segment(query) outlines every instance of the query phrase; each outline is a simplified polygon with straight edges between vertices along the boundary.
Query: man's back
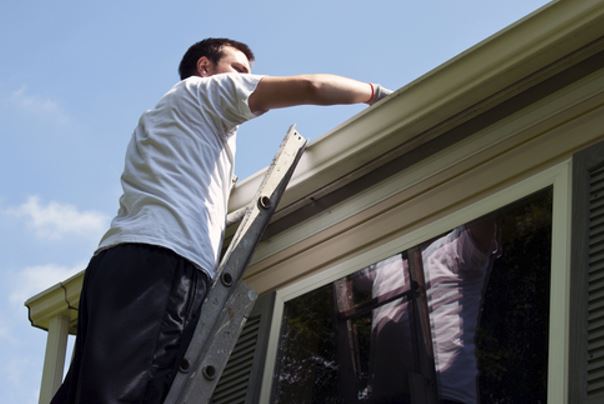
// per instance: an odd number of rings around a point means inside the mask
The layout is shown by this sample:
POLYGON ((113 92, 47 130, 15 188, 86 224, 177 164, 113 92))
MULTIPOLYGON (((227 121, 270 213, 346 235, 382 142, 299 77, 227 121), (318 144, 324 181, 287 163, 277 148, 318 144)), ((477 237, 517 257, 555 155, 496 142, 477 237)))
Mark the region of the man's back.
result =
POLYGON ((120 243, 133 242, 164 246, 193 262, 213 277, 214 271, 221 245, 233 171, 237 125, 256 116, 239 100, 248 98, 262 76, 229 73, 203 78, 196 76, 180 81, 163 96, 155 107, 142 115, 129 143, 122 180, 123 193, 120 199, 120 210, 100 243, 99 251, 120 243))

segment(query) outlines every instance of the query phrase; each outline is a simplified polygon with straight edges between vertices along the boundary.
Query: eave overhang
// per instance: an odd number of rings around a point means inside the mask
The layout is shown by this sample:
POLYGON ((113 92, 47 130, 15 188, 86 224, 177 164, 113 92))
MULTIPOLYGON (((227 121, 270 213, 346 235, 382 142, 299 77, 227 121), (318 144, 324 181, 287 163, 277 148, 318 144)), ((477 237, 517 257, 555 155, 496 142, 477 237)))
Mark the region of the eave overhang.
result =
MULTIPOLYGON (((604 63, 604 0, 584 0, 579 2, 567 1, 555 1, 473 47, 397 91, 393 95, 356 115, 311 144, 303 156, 267 232, 273 234, 282 228, 305 219, 305 215, 324 208, 323 199, 328 203, 331 196, 361 178, 395 161, 423 154, 415 152, 429 143, 443 139, 455 141, 455 130, 485 114, 508 101, 514 101, 530 89, 535 88, 560 74, 593 59, 590 65, 604 63)), ((67 313, 75 325, 78 300, 83 277, 80 273, 28 299, 26 303, 32 325, 47 330, 49 320, 55 316, 67 313)), ((263 170, 237 184, 232 193, 229 212, 233 212, 247 205, 252 199, 264 174, 263 170)), ((234 225, 226 233, 233 232, 234 225)))
MULTIPOLYGON (((553 2, 471 48, 444 64, 398 90, 390 97, 358 114, 309 145, 296 170, 273 221, 297 211, 376 168, 427 143, 501 103, 601 50, 600 40, 604 35, 604 0, 592 0, 579 2, 563 1, 553 2)), ((266 170, 263 170, 237 184, 231 196, 229 211, 240 209, 251 201, 266 170)))

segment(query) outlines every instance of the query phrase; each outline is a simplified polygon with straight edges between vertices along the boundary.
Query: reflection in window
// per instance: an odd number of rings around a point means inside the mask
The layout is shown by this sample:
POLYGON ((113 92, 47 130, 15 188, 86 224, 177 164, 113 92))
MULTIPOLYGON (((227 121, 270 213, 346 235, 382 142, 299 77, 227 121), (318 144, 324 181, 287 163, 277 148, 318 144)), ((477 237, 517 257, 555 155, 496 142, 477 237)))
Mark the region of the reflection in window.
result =
POLYGON ((551 245, 551 189, 547 189, 469 223, 458 227, 440 236, 369 266, 351 275, 286 302, 279 346, 272 401, 282 403, 421 403, 432 401, 468 403, 546 402, 550 255, 551 245))

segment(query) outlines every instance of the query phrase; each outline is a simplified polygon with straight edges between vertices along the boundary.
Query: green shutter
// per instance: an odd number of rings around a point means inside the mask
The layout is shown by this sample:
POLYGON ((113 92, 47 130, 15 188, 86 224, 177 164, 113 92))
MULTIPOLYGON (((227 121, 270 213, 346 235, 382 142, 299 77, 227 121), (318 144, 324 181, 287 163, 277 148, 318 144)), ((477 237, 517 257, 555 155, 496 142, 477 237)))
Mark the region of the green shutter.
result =
POLYGON ((261 295, 257 300, 253 310, 244 327, 214 392, 211 402, 215 404, 254 404, 258 402, 267 346, 274 301, 274 293, 261 295))
POLYGON ((569 380, 570 403, 604 403, 604 142, 574 155, 573 161, 573 219, 571 279, 571 338, 569 380))

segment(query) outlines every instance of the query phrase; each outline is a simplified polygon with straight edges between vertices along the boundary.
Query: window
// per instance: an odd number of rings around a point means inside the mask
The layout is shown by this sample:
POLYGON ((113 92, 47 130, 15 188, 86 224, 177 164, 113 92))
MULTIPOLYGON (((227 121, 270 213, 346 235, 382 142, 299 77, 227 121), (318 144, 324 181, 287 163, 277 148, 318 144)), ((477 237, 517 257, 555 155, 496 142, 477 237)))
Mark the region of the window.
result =
POLYGON ((424 402, 430 397, 463 402, 546 402, 547 392, 548 329, 552 212, 552 191, 550 187, 416 246, 384 259, 343 278, 285 302, 273 384, 272 402, 281 403, 341 403, 424 402))

